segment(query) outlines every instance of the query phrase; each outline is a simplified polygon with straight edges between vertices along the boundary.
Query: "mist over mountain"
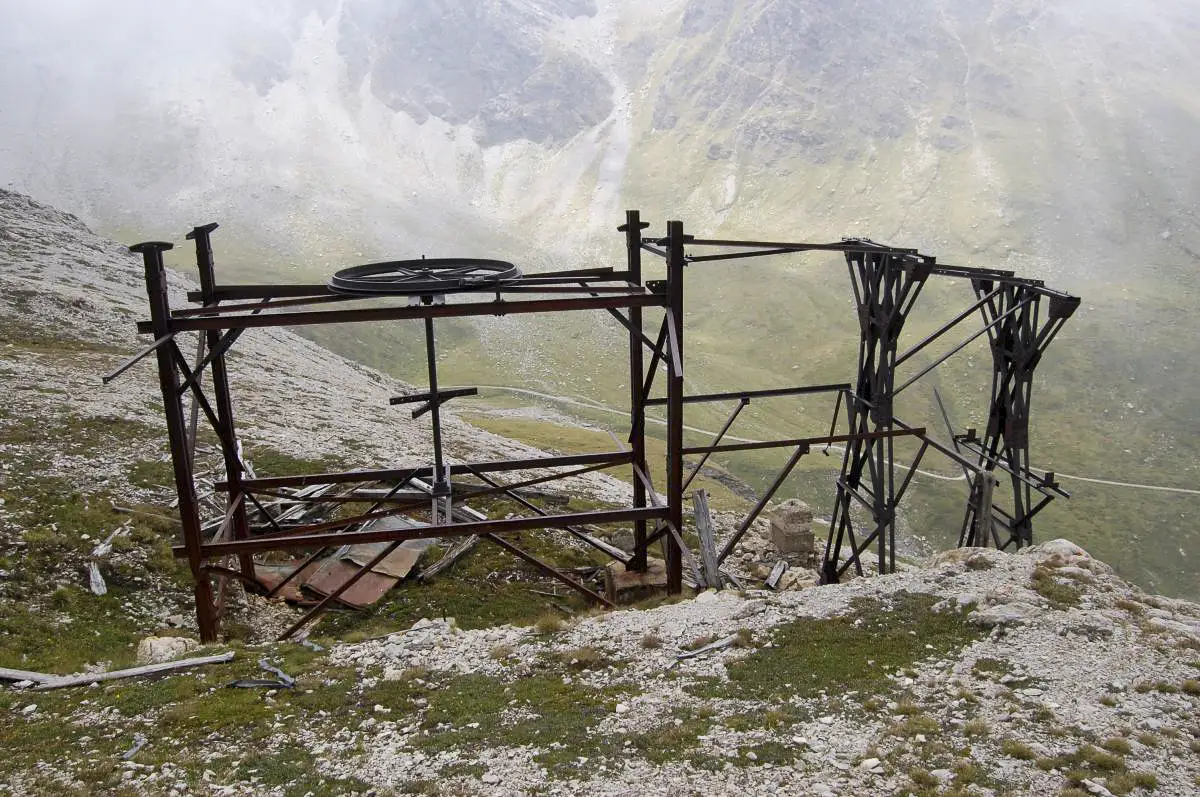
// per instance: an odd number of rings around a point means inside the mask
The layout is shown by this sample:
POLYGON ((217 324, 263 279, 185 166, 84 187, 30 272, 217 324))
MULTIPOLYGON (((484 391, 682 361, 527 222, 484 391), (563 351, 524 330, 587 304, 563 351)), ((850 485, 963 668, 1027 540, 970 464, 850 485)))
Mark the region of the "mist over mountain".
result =
POLYGON ((70 0, 33 5, 9 2, 0 47, 6 67, 0 79, 0 172, 9 186, 67 206, 108 227, 189 222, 211 216, 256 223, 274 240, 301 233, 305 243, 338 235, 396 252, 408 241, 461 240, 462 229, 539 233, 542 244, 609 230, 626 205, 735 230, 787 230, 818 237, 850 233, 995 257, 1012 250, 1040 254, 1075 273, 1147 256, 1180 257, 1198 252, 1196 217, 1200 103, 1188 82, 1200 67, 1200 11, 1177 0, 1046 2, 1024 0, 749 2, 685 0, 655 4, 566 0, 515 3, 324 0, 208 3, 203 11, 139 0, 101 6, 70 0))
MULTIPOLYGON (((622 262, 615 226, 635 206, 660 230, 667 218, 682 218, 689 231, 818 241, 853 235, 929 251, 943 262, 1010 268, 1082 295, 1085 302, 1043 364, 1034 396, 1035 463, 1064 472, 1180 486, 1196 481, 1200 414, 1196 409, 1200 240, 1200 95, 1200 7, 1187 0, 813 0, 517 1, 213 0, 200 9, 150 0, 0 2, 0 184, 53 203, 120 239, 174 238, 195 224, 219 220, 219 273, 250 279, 320 279, 352 261, 423 254, 508 257, 528 269, 622 262)), ((857 331, 840 267, 798 260, 689 272, 689 390, 769 386, 796 379, 850 378, 857 331)), ((583 332, 555 321, 483 319, 443 326, 449 380, 529 384, 616 402, 626 395, 618 333, 583 332)), ((1185 552, 1197 546, 1194 497, 1068 485, 1077 498, 1048 517, 1128 575, 1154 588, 1200 594, 1200 578, 1185 552)), ((934 374, 960 425, 978 425, 988 354, 978 345, 934 374)), ((406 341, 394 327, 322 336, 333 349, 406 376, 406 341)), ((750 435, 790 428, 796 413, 747 414, 750 435)), ((940 429, 927 394, 906 396, 905 417, 940 429)), ((955 296, 935 288, 927 303, 945 309, 955 296)))

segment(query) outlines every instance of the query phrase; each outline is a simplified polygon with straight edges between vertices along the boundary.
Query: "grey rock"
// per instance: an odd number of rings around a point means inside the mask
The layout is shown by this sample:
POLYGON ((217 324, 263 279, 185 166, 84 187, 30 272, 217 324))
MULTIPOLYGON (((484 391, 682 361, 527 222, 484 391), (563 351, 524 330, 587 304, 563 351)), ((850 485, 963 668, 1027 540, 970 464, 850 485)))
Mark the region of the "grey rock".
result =
POLYGON ((198 648, 200 644, 195 640, 182 637, 149 637, 144 639, 139 643, 137 651, 137 663, 142 664, 149 664, 167 662, 181 657, 198 648))
POLYGON ((1015 602, 990 607, 970 614, 970 621, 985 628, 1010 625, 1018 625, 1026 623, 1042 614, 1043 610, 1036 606, 1021 602, 1015 602))

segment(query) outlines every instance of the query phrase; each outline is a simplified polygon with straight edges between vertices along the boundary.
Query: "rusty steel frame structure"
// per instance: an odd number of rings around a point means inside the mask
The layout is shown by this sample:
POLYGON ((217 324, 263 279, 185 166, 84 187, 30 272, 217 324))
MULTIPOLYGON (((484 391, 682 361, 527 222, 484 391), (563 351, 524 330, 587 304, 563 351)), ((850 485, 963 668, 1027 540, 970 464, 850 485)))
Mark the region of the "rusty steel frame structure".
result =
POLYGON ((195 308, 171 308, 163 255, 173 244, 151 241, 130 247, 143 258, 151 318, 137 327, 155 341, 104 378, 109 381, 152 353, 156 358, 182 529, 182 542, 173 549, 191 568, 200 636, 207 643, 217 638, 226 585, 234 578, 256 586, 254 555, 274 551, 311 551, 285 583, 332 546, 386 542, 381 552, 283 634, 296 634, 404 541, 416 538, 482 537, 602 605, 609 602, 576 579, 517 546, 503 535, 526 531, 566 531, 636 571, 646 571, 650 547, 661 544, 669 592, 709 582, 683 538, 685 491, 710 455, 776 448, 790 452, 786 464, 714 558, 709 551, 705 563, 724 562, 802 458, 815 447, 845 444, 835 510, 823 556, 822 580, 835 582, 851 567, 862 573, 862 557, 873 544, 879 573, 895 569, 895 512, 925 452, 932 447, 958 464, 971 484, 960 544, 1023 545, 1032 539, 1032 517, 1061 492, 1051 474, 1035 475, 1028 463, 1028 411, 1032 374, 1045 348, 1078 304, 1079 300, 1003 271, 944 266, 913 250, 888 248, 860 238, 827 244, 703 239, 684 234, 681 221, 669 221, 664 236, 644 236, 648 224, 632 209, 621 226, 628 256, 624 269, 594 268, 510 277, 485 286, 428 293, 404 307, 387 302, 397 296, 345 295, 322 284, 223 285, 216 280, 210 223, 193 229, 185 237, 193 242, 201 289, 187 294, 195 308), (226 355, 247 329, 402 320, 424 322, 429 391, 392 398, 391 404, 421 403, 412 416, 431 415, 434 461, 425 466, 258 478, 247 471, 237 435, 226 355), (444 463, 439 410, 444 401, 474 392, 472 388, 438 389, 435 324, 438 318, 568 312, 605 310, 628 332, 630 391, 628 448, 610 452, 469 463, 444 463), (849 267, 862 332, 855 383, 808 385, 688 396, 684 390, 684 272, 689 265, 806 252, 841 253, 849 267), (986 436, 952 435, 952 448, 893 417, 893 397, 985 332, 993 351, 994 379, 986 436), (835 401, 828 435, 756 442, 721 442, 745 406, 760 398, 825 394, 835 401), (522 498, 519 489, 620 466, 632 468, 631 505, 601 510, 550 513, 522 498), (925 281, 933 275, 970 279, 979 301, 903 354, 898 353, 899 336, 925 281), (281 491, 293 488, 341 489, 376 482, 394 485, 365 512, 331 521, 283 523, 266 509, 261 498, 345 502, 352 498, 326 495, 306 500, 281 491), (202 412, 220 443, 226 478, 214 486, 227 496, 226 513, 215 529, 202 527, 194 476, 197 423, 202 412), (984 328, 899 386, 894 386, 896 367, 978 311, 984 328), (684 446, 685 405, 736 401, 720 432, 705 446, 684 446), (661 496, 649 476, 645 431, 648 407, 666 407, 666 482, 661 496), (629 554, 595 540, 585 527, 632 523, 635 549, 629 554), (470 501, 489 496, 511 500, 524 515, 496 521, 464 508, 470 501), (424 507, 430 509, 431 525, 419 528, 371 527, 376 520, 424 507), (912 439, 921 446, 902 482, 895 481, 894 445, 898 438, 912 439), (997 469, 1012 479, 1016 506, 1003 510, 991 490, 997 469), (645 252, 662 259, 667 272, 664 280, 644 280, 642 258, 645 252), (189 364, 178 341, 190 331, 198 335, 196 358, 189 364), (483 484, 455 496, 451 476, 477 478, 483 484), (870 528, 858 529, 850 511, 853 502, 867 509, 870 528), (647 312, 662 313, 656 335, 647 335, 647 312), (666 369, 665 394, 655 395, 656 373, 666 369), (398 495, 405 487, 416 489, 423 499, 398 495), (1045 322, 1038 313, 1043 299, 1050 303, 1045 322), (503 473, 518 473, 518 481, 500 482, 503 473), (698 457, 689 474, 684 457, 698 457), (837 433, 844 406, 846 432, 837 433), (183 397, 192 398, 189 421, 183 397))

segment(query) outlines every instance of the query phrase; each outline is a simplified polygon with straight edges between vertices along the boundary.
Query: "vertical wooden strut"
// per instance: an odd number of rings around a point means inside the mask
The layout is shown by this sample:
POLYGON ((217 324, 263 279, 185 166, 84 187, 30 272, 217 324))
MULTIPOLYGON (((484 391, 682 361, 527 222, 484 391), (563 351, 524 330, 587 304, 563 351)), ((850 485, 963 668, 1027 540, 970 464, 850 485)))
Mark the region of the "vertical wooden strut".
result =
MULTIPOLYGON (((217 641, 217 625, 212 584, 208 575, 202 570, 200 521, 192 471, 188 455, 187 430, 179 388, 180 380, 169 347, 160 346, 156 352, 165 417, 178 497, 184 544, 193 578, 198 626, 202 642, 209 643, 217 641)), ((131 251, 143 256, 153 332, 157 339, 171 333, 170 305, 162 253, 173 248, 172 244, 164 242, 145 242, 130 247, 131 251)))
POLYGON ((862 575, 861 554, 872 544, 876 544, 878 573, 892 572, 895 566, 895 516, 897 494, 894 476, 892 441, 890 437, 862 437, 894 429, 892 398, 899 337, 907 317, 935 263, 932 258, 889 251, 871 251, 872 242, 864 241, 865 249, 845 253, 860 322, 860 340, 857 381, 854 392, 846 397, 851 439, 847 442, 823 561, 822 581, 834 584, 851 565, 862 575), (871 516, 871 530, 860 540, 856 535, 851 513, 852 501, 861 504, 871 516), (840 563, 843 544, 849 544, 845 564, 840 563))
MULTIPOLYGON (((667 227, 667 301, 666 306, 668 335, 666 343, 670 354, 666 359, 668 367, 667 392, 667 483, 668 521, 680 535, 683 529, 683 403, 684 393, 683 370, 684 347, 683 340, 683 305, 684 297, 683 274, 685 262, 683 225, 681 221, 669 221, 667 227)), ((674 594, 682 592, 682 552, 675 534, 664 535, 664 542, 668 592, 674 594)))
MULTIPOLYGON (((642 389, 645 378, 642 342, 637 333, 643 330, 643 312, 641 307, 633 307, 629 309, 630 331, 630 402, 631 444, 634 466, 647 473, 645 441, 645 407, 643 402, 642 389)), ((618 230, 624 232, 627 246, 628 280, 631 285, 642 286, 641 231, 649 226, 649 222, 642 222, 638 210, 626 210, 626 224, 620 226, 618 230)), ((647 569, 647 524, 645 520, 636 520, 634 524, 634 554, 627 564, 627 570, 643 572, 647 569)), ((634 470, 631 475, 634 507, 641 508, 647 507, 646 488, 634 470)))
MULTIPOLYGON (((209 351, 220 352, 210 361, 216 412, 223 431, 221 435, 223 459, 229 488, 227 505, 233 509, 232 526, 234 539, 249 539, 246 504, 241 486, 243 467, 237 452, 234 418, 225 352, 219 345, 221 332, 213 330, 206 332, 209 351)), ((201 288, 202 302, 205 307, 216 306, 214 260, 210 237, 218 225, 211 223, 193 228, 185 237, 195 242, 195 253, 201 288)), ((252 580, 256 576, 252 555, 244 554, 238 557, 241 573, 252 580)))
POLYGON ((1047 346, 1078 307, 1079 298, 1046 293, 1037 287, 1021 283, 994 284, 992 280, 974 279, 971 284, 981 300, 980 312, 987 327, 992 357, 993 375, 988 424, 982 441, 967 435, 958 439, 978 455, 979 469, 972 478, 967 507, 959 538, 959 546, 1023 547, 1032 543, 1032 519, 1053 498, 1038 481, 1029 468, 1029 428, 1031 391, 1034 372, 1047 346), (997 504, 992 495, 997 469, 1008 472, 1012 494, 1012 512, 997 504), (1043 298, 1049 300, 1045 319, 1041 315, 1043 298), (1035 503, 1033 493, 1036 486, 1043 498, 1035 503))

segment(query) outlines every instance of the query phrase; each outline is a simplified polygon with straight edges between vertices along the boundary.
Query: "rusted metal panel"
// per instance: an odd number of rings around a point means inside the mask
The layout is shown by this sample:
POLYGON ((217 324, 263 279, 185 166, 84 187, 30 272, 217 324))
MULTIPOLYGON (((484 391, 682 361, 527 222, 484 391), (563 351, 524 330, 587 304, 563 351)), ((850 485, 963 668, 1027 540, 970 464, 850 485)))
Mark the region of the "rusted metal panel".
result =
MULTIPOLYGON (((355 608, 365 608, 377 602, 401 579, 368 570, 352 584, 336 596, 336 601, 355 608)), ((333 557, 325 560, 321 565, 305 582, 305 587, 323 596, 333 595, 345 584, 358 575, 363 568, 359 565, 341 558, 333 557)))
POLYGON ((300 573, 292 575, 296 568, 304 563, 301 559, 286 563, 256 564, 254 575, 255 581, 270 593, 283 584, 276 594, 280 598, 292 602, 301 602, 306 600, 301 588, 306 580, 316 573, 322 563, 321 561, 313 561, 304 566, 300 573))

